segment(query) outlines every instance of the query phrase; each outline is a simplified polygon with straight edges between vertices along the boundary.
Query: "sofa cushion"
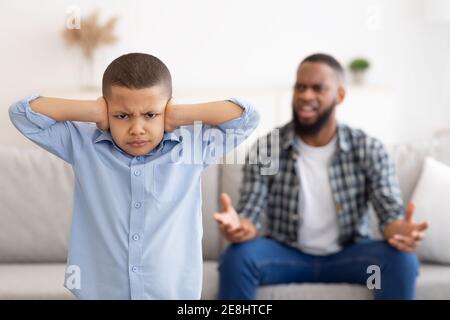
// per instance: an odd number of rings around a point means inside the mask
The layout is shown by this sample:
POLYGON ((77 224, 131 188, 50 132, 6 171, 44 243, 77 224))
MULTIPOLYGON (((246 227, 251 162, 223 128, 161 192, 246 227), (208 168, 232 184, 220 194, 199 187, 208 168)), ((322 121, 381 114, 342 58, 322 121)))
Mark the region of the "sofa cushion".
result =
POLYGON ((450 300, 450 265, 443 265, 428 263, 421 263, 421 267, 419 272, 419 276, 417 282, 416 297, 417 299, 426 300, 430 299, 439 300, 450 300))
POLYGON ((393 145, 388 148, 395 164, 404 201, 406 202, 411 199, 413 192, 421 174, 425 158, 429 156, 450 166, 450 131, 437 134, 430 139, 425 139, 420 141, 405 143, 401 143, 393 145))
POLYGON ((0 264, 0 300, 9 299, 30 299, 35 300, 46 299, 74 299, 74 296, 63 286, 64 282, 65 269, 66 265, 64 263, 48 264, 27 264, 0 264))
POLYGON ((219 284, 218 262, 215 260, 205 260, 203 264, 203 278, 201 298, 203 300, 213 300, 217 299, 218 289, 219 284))
POLYGON ((318 283, 305 283, 303 284, 286 284, 260 287, 257 292, 257 299, 262 300, 331 300, 364 300, 373 299, 373 293, 361 285, 341 283, 332 284, 318 283))
POLYGON ((416 222, 429 221, 429 227, 426 232, 426 236, 418 250, 418 253, 422 260, 433 262, 450 264, 450 251, 442 248, 450 248, 450 234, 448 231, 450 227, 450 199, 448 196, 450 188, 450 167, 427 156, 421 176, 413 194, 412 201, 416 204, 416 208, 414 216, 416 222))
POLYGON ((0 262, 64 262, 66 258, 72 203, 72 184, 73 178, 71 167, 59 159, 45 151, 37 148, 24 148, 8 146, 0 146, 0 198, 1 207, 0 212, 0 262))

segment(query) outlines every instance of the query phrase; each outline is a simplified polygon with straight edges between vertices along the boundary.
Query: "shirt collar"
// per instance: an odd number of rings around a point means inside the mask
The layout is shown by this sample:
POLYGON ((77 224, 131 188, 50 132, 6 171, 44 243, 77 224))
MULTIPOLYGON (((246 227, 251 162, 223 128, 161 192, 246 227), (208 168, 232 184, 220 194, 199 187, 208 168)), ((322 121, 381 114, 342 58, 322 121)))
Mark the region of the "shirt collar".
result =
MULTIPOLYGON (((110 142, 117 148, 122 152, 124 151, 122 150, 117 146, 112 138, 110 131, 106 131, 98 129, 96 133, 98 135, 95 137, 93 142, 96 143, 103 141, 108 141, 110 142)), ((180 137, 179 137, 174 133, 176 132, 165 132, 163 136, 163 138, 159 145, 155 148, 148 154, 150 154, 154 151, 158 151, 162 149, 166 143, 167 141, 171 141, 180 142, 180 137)))
MULTIPOLYGON (((350 143, 347 130, 345 125, 338 123, 337 126, 337 140, 338 144, 337 145, 339 150, 345 152, 350 151, 350 143)), ((294 125, 292 121, 286 125, 286 132, 284 137, 280 137, 283 141, 281 146, 284 151, 290 147, 295 148, 294 143, 295 138, 295 134, 294 125)))

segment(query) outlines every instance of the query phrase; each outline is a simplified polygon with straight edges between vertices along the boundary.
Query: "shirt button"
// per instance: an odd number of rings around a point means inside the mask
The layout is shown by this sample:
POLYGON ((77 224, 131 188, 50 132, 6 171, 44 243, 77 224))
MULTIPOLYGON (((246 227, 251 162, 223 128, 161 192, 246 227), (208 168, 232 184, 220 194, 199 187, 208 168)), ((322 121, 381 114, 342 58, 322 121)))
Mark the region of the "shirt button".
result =
POLYGON ((134 266, 131 268, 132 272, 136 273, 138 271, 138 267, 134 266))
POLYGON ((143 160, 142 159, 141 156, 137 156, 136 160, 139 161, 143 160))
POLYGON ((134 234, 132 238, 133 238, 134 241, 138 241, 140 237, 139 236, 138 234, 134 234))
POLYGON ((141 173, 141 171, 139 170, 135 170, 134 173, 135 176, 139 176, 141 173))
POLYGON ((141 203, 140 202, 136 202, 134 205, 135 208, 138 209, 141 207, 141 203))

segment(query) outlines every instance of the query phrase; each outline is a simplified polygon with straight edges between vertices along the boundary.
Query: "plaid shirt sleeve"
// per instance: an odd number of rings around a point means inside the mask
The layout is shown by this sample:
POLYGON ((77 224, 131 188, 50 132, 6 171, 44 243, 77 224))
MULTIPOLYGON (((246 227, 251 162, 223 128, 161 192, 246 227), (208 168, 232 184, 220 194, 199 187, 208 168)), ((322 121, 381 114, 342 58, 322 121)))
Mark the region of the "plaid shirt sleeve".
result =
MULTIPOLYGON (((249 219, 256 227, 259 232, 262 224, 261 222, 262 214, 265 210, 267 204, 267 200, 269 185, 269 176, 261 174, 261 164, 251 164, 249 160, 249 155, 247 155, 245 164, 243 167, 243 180, 240 187, 240 198, 238 203, 237 210, 240 216, 249 219)), ((258 142, 256 142, 249 153, 255 154, 254 152, 258 151, 258 142)))
POLYGON ((404 214, 404 206, 398 180, 395 169, 394 164, 385 147, 380 141, 369 137, 366 146, 366 158, 365 165, 368 181, 368 190, 369 198, 376 212, 380 222, 379 228, 382 233, 387 224, 395 220, 403 218, 404 214))

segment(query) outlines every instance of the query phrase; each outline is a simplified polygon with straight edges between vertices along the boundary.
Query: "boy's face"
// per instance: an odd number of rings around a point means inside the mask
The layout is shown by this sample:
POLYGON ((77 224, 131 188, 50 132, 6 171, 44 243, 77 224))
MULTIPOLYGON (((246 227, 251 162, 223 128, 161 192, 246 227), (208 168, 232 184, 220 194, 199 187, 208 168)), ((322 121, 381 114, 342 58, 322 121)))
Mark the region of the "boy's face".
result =
POLYGON ((124 151, 133 156, 145 155, 155 148, 162 140, 164 133, 164 113, 168 100, 167 94, 165 88, 161 85, 156 85, 151 87, 140 89, 130 89, 125 87, 113 86, 110 89, 110 93, 107 99, 108 107, 108 115, 111 135, 117 145, 124 151))

